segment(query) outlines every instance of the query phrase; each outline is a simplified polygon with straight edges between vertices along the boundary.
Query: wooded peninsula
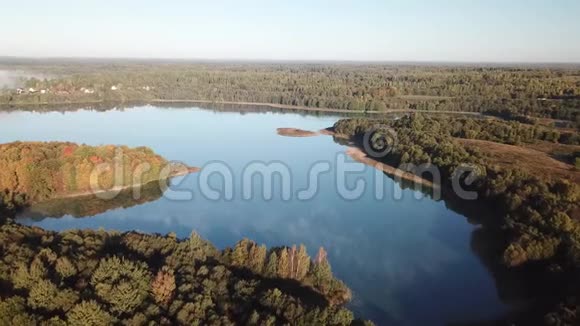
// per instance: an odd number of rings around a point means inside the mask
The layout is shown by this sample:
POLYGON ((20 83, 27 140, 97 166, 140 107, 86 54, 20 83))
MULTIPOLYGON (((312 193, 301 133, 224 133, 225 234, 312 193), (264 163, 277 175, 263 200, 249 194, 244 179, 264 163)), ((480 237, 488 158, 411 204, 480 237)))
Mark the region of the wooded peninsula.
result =
MULTIPOLYGON (((469 165, 478 169, 478 178, 465 187, 478 194, 477 203, 493 208, 493 214, 482 217, 476 221, 494 235, 494 245, 498 248, 494 260, 512 270, 526 271, 527 275, 534 274, 527 287, 533 293, 532 297, 550 298, 548 306, 554 311, 545 313, 546 323, 550 325, 573 325, 580 321, 577 303, 580 298, 580 206, 580 172, 570 165, 564 175, 551 173, 548 166, 537 166, 514 162, 508 165, 500 163, 506 159, 506 148, 499 158, 490 154, 490 146, 474 147, 464 140, 492 141, 489 144, 516 144, 520 146, 537 144, 539 140, 532 127, 519 123, 478 119, 461 119, 446 117, 433 117, 414 114, 398 120, 354 119, 339 120, 331 129, 335 134, 348 137, 363 149, 367 138, 371 146, 381 138, 363 137, 365 133, 374 133, 377 125, 391 127, 396 133, 397 139, 391 152, 385 157, 376 158, 396 167, 411 163, 417 166, 422 164, 435 165, 442 176, 441 186, 453 200, 452 179, 462 165, 469 165)), ((433 182, 431 173, 424 173, 423 177, 433 182)), ((537 155, 526 159, 535 160, 537 155)))

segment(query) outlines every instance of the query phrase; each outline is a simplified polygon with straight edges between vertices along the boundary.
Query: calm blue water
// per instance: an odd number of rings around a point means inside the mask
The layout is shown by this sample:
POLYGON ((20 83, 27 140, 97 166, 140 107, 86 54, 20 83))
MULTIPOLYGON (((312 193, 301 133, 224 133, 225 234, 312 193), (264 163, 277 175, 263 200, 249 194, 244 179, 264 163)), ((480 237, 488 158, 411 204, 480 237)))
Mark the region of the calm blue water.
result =
MULTIPOLYGON (((69 215, 61 218, 21 219, 22 223, 57 230, 76 228, 99 228, 163 233, 174 232, 185 238, 194 230, 222 249, 245 237, 270 246, 304 243, 313 256, 320 245, 326 248, 334 271, 353 291, 354 296, 351 307, 360 317, 371 319, 378 324, 435 325, 492 319, 500 316, 508 309, 499 299, 493 278, 470 248, 471 236, 475 227, 467 222, 466 218, 446 208, 445 203, 428 198, 416 199, 414 190, 403 190, 389 178, 381 175, 379 181, 384 183, 385 198, 377 201, 374 190, 375 170, 349 160, 350 165, 362 169, 347 176, 347 186, 353 188, 357 179, 367 182, 365 194, 357 200, 344 200, 336 189, 336 156, 342 156, 346 148, 333 141, 332 137, 291 138, 279 136, 275 129, 281 127, 293 127, 308 130, 317 130, 331 126, 339 117, 307 116, 289 113, 228 113, 192 108, 159 108, 147 106, 129 109, 100 112, 90 110, 62 113, 0 112, 0 142, 20 141, 69 141, 93 145, 118 144, 133 146, 147 146, 166 158, 202 167, 222 161, 232 172, 234 183, 233 200, 211 200, 202 195, 199 184, 200 174, 194 174, 174 181, 176 188, 193 192, 193 200, 179 201, 163 198, 126 209, 113 209, 93 217, 75 218, 69 215), (290 171, 293 195, 290 201, 280 198, 279 179, 275 179, 273 199, 267 201, 260 193, 249 201, 242 197, 242 173, 248 164, 274 161, 285 163, 290 171), (298 200, 296 192, 306 187, 310 168, 318 162, 330 162, 331 171, 320 175, 317 194, 310 200, 298 200), (395 191, 402 191, 402 199, 392 198, 395 191)), ((220 177, 209 178, 213 186, 221 185, 220 177)), ((252 183, 254 190, 261 191, 258 178, 252 183)))

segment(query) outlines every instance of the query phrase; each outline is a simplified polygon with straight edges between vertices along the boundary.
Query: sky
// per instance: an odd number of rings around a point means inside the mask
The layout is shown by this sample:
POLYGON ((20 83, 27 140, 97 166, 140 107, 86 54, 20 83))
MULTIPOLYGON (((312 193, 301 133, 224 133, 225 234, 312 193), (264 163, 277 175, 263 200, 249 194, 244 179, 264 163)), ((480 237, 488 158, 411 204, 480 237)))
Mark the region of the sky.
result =
POLYGON ((209 1, 181 0, 168 1, 138 0, 97 1, 33 0, 20 1, 0 0, 0 56, 51 57, 160 58, 250 60, 421 61, 468 62, 580 62, 580 1, 574 0, 346 0, 249 0, 241 1, 215 0, 209 1))

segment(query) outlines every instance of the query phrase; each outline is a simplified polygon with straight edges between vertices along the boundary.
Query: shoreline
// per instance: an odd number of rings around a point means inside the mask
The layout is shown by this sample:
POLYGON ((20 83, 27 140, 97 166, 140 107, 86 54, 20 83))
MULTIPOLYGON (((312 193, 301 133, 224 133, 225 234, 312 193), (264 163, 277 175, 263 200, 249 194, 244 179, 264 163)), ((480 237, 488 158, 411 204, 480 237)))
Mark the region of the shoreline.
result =
POLYGON ((109 189, 105 189, 96 191, 88 191, 76 192, 68 194, 59 195, 49 199, 33 203, 32 204, 37 204, 57 199, 65 199, 83 197, 114 192, 120 191, 119 192, 145 186, 155 182, 167 181, 173 178, 184 176, 195 173, 199 172, 201 169, 197 167, 188 167, 188 170, 173 173, 165 179, 160 179, 151 181, 147 183, 140 184, 136 184, 120 186, 113 187, 109 189))
MULTIPOLYGON (((378 161, 368 156, 368 154, 358 147, 352 146, 346 146, 346 154, 354 160, 358 162, 374 168, 394 178, 398 178, 412 182, 416 185, 423 185, 435 189, 440 189, 440 185, 434 183, 413 173, 402 170, 395 167, 378 161)), ((322 135, 345 139, 349 139, 349 137, 335 132, 329 128, 322 129, 315 133, 317 135, 322 135)))
POLYGON ((301 111, 330 113, 353 114, 375 114, 379 115, 383 114, 402 113, 415 113, 449 114, 479 116, 483 117, 487 116, 479 112, 458 111, 440 110, 442 111, 432 110, 393 109, 383 111, 367 110, 368 111, 327 108, 321 108, 261 102, 227 101, 222 101, 190 99, 152 99, 148 100, 112 101, 86 101, 64 102, 50 102, 28 103, 4 103, 0 104, 0 108, 21 108, 25 107, 48 108, 52 106, 75 105, 107 105, 124 104, 128 105, 133 104, 171 104, 171 103, 178 104, 180 103, 185 104, 204 104, 227 105, 252 106, 286 110, 291 111, 301 111))
POLYGON ((460 114, 466 115, 483 116, 480 112, 454 111, 448 111, 444 110, 440 111, 430 110, 393 109, 384 111, 366 110, 367 111, 327 108, 320 108, 303 106, 299 106, 271 103, 258 102, 228 101, 195 100, 190 99, 182 100, 168 100, 156 99, 148 102, 157 103, 189 103, 212 104, 234 105, 268 107, 276 109, 284 109, 294 111, 307 111, 316 112, 339 113, 352 113, 375 114, 406 113, 411 113, 415 112, 422 113, 460 114))
POLYGON ((429 187, 433 189, 438 189, 441 187, 426 179, 420 177, 414 174, 394 167, 378 161, 370 157, 359 148, 357 147, 347 146, 346 154, 354 160, 358 162, 374 168, 391 176, 396 179, 397 178, 413 182, 416 185, 423 185, 429 187))

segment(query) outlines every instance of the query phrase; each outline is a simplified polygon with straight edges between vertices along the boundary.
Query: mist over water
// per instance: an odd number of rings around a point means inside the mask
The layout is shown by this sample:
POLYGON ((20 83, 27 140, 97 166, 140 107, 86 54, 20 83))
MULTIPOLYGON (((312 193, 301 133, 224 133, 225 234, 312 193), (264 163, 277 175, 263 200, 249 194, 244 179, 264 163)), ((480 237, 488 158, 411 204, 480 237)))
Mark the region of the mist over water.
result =
POLYGON ((42 79, 48 79, 52 78, 49 75, 40 73, 22 71, 18 70, 4 70, 0 69, 0 89, 4 88, 5 89, 13 89, 24 86, 26 80, 31 78, 42 79))

